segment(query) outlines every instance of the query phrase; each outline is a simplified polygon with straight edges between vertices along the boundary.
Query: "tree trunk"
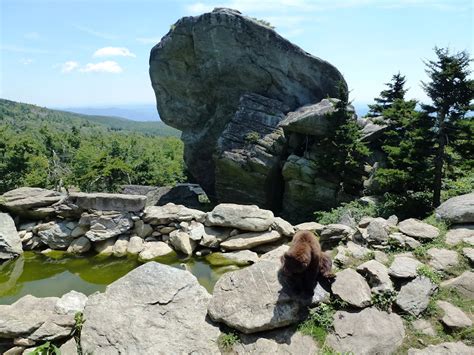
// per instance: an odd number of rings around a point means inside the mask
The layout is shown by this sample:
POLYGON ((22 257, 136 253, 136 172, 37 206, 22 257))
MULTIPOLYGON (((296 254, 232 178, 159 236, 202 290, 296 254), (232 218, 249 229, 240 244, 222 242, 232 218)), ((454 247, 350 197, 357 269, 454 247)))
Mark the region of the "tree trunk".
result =
POLYGON ((438 116, 438 125, 439 129, 438 134, 438 147, 435 159, 434 183, 433 190, 433 206, 436 207, 440 205, 441 199, 442 179, 443 175, 444 157, 444 153, 446 144, 445 129, 445 115, 444 111, 441 111, 438 116))

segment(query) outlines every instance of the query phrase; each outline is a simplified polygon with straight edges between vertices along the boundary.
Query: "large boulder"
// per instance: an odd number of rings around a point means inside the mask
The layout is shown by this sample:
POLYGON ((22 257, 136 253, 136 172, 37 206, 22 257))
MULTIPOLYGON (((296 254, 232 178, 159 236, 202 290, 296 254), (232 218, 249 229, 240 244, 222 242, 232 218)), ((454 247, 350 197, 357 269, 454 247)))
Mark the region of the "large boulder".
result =
POLYGON ((435 213, 437 217, 452 223, 474 223, 474 192, 456 197, 449 199, 443 203, 437 208, 435 213))
POLYGON ((240 205, 227 203, 223 203, 216 206, 212 211, 208 213, 205 221, 205 225, 208 226, 231 227, 247 231, 258 232, 268 230, 274 220, 274 216, 272 212, 268 210, 262 209, 255 205, 240 205))
POLYGON ((173 203, 169 203, 163 206, 150 206, 146 208, 144 214, 143 218, 144 222, 148 223, 152 225, 168 224, 172 222, 190 221, 194 219, 198 221, 203 221, 207 213, 197 210, 188 208, 182 205, 177 205, 173 203))
POLYGON ((430 240, 438 237, 440 233, 438 228, 414 218, 410 218, 402 221, 398 225, 399 230, 403 233, 407 235, 416 239, 426 240, 430 240))
POLYGON ((72 193, 68 196, 67 201, 77 206, 78 208, 86 210, 114 211, 131 212, 138 212, 144 209, 147 198, 142 195, 119 194, 105 193, 85 193, 80 192, 76 193, 72 193))
POLYGON ((336 278, 332 286, 332 292, 343 301, 354 307, 363 308, 371 304, 371 289, 363 277, 353 269, 348 268, 336 274, 336 278))
POLYGON ((23 253, 22 244, 21 240, 18 233, 13 220, 9 214, 4 213, 0 213, 0 260, 5 259, 10 259, 19 255, 23 253))
POLYGON ((55 214, 55 210, 52 205, 64 199, 65 196, 58 192, 40 188, 28 187, 22 187, 17 189, 9 191, 0 196, 0 206, 15 215, 21 216, 25 218, 34 219, 41 219, 55 214))
MULTIPOLYGON (((217 282, 214 288, 213 296, 208 309, 210 317, 215 321, 222 322, 231 327, 248 334, 282 327, 296 323, 302 319, 306 307, 303 301, 294 294, 284 276, 279 273, 280 263, 276 256, 266 258, 244 269, 224 274, 217 282)), ((282 249, 277 253, 281 255, 282 249)), ((310 298, 307 302, 312 302, 310 298)))
POLYGON ((282 184, 280 172, 280 168, 286 142, 283 129, 278 126, 288 108, 281 101, 269 99, 254 93, 242 96, 236 113, 218 139, 215 158, 215 187, 217 199, 221 202, 232 202, 244 204, 255 203, 264 208, 275 209, 279 207, 282 184))
POLYGON ((41 224, 35 227, 35 229, 42 243, 46 245, 52 249, 67 249, 70 245, 74 239, 71 234, 75 227, 76 227, 76 223, 64 221, 53 221, 47 223, 41 224))
POLYGON ((311 55, 284 39, 269 27, 234 10, 218 8, 213 11, 196 17, 184 17, 172 26, 172 28, 152 50, 150 57, 150 75, 160 117, 165 123, 182 131, 182 139, 185 145, 184 159, 191 174, 212 197, 214 195, 215 163, 213 157, 218 139, 229 122, 233 118, 243 94, 252 93, 259 94, 281 102, 293 110, 304 105, 317 102, 328 96, 333 97, 337 96, 337 82, 345 82, 339 71, 329 63, 311 55))
POLYGON ((403 341, 405 334, 402 318, 398 315, 394 313, 390 314, 373 308, 367 308, 359 312, 353 313, 341 311, 336 312, 334 316, 334 332, 328 335, 327 340, 327 344, 335 350, 339 352, 348 352, 357 355, 363 355, 390 354, 394 353, 403 341))
POLYGON ((96 211, 92 213, 84 213, 79 222, 79 226, 90 228, 85 235, 90 241, 95 242, 101 241, 115 237, 128 231, 133 227, 133 222, 130 214, 126 212, 112 211, 96 211))
POLYGON ((127 354, 214 354, 219 353, 217 346, 218 328, 208 322, 206 318, 207 306, 211 297, 191 273, 154 262, 150 262, 132 271, 107 287, 105 293, 97 293, 89 297, 84 310, 84 324, 81 335, 81 344, 83 353, 112 354, 122 353, 127 354))
POLYGON ((431 297, 437 289, 437 286, 429 279, 423 276, 419 276, 401 287, 400 291, 397 296, 396 301, 397 306, 401 308, 404 311, 412 315, 417 316, 427 308, 431 297))

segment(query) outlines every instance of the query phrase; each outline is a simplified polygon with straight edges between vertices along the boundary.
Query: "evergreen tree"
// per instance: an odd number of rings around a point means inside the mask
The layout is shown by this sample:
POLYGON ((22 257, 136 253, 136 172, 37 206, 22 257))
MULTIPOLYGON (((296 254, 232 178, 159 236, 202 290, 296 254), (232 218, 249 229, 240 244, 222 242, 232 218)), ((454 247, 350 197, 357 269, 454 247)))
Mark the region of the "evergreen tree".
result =
POLYGON ((425 91, 432 101, 432 105, 424 105, 425 111, 429 114, 434 114, 433 121, 433 127, 436 138, 436 151, 434 161, 433 205, 437 207, 440 203, 443 176, 445 165, 448 159, 447 154, 447 145, 454 145, 463 133, 461 127, 463 124, 466 113, 472 108, 471 102, 474 98, 474 80, 468 78, 471 72, 469 68, 470 59, 468 53, 464 51, 451 54, 448 49, 434 48, 437 60, 425 62, 427 67, 426 71, 431 81, 426 83, 422 81, 422 86, 425 91))
POLYGON ((393 74, 391 82, 385 84, 389 88, 380 92, 380 97, 374 98, 375 104, 369 105, 370 110, 369 111, 368 116, 374 117, 382 115, 384 110, 389 109, 395 101, 395 100, 399 99, 403 100, 405 95, 407 91, 404 87, 406 80, 404 76, 398 73, 394 75, 393 74))

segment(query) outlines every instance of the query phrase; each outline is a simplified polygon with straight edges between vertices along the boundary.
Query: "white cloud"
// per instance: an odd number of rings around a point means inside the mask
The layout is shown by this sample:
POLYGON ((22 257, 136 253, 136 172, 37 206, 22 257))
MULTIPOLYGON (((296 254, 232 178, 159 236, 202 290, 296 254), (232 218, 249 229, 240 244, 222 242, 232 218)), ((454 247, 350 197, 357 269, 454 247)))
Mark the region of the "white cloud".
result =
POLYGON ((94 63, 90 63, 86 64, 87 65, 79 70, 82 72, 98 72, 117 73, 121 73, 123 70, 117 62, 113 61, 103 61, 105 62, 94 63))
POLYGON ((24 34, 24 38, 27 39, 32 40, 36 40, 40 39, 40 35, 36 32, 32 32, 24 34))
POLYGON ((63 73, 67 73, 71 72, 77 68, 79 67, 79 63, 75 61, 67 61, 61 65, 61 72, 63 73))
POLYGON ((27 58, 21 58, 20 61, 20 63, 24 65, 28 65, 32 63, 33 63, 33 59, 27 58))
POLYGON ((144 38, 146 37, 142 37, 140 38, 136 38, 137 41, 143 44, 155 44, 159 42, 160 40, 160 38, 158 37, 152 37, 144 38))
POLYGON ((136 57, 135 53, 130 52, 129 49, 122 47, 104 47, 99 49, 94 52, 93 57, 98 57, 117 56, 132 57, 136 57))

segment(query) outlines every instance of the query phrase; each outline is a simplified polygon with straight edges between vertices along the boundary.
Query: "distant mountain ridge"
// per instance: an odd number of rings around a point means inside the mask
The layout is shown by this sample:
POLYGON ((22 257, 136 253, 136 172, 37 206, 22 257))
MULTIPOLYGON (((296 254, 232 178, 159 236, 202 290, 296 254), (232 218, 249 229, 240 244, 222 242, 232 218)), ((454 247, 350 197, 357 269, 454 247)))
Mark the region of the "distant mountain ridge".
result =
POLYGON ((14 125, 18 125, 23 121, 40 125, 42 120, 59 126, 63 123, 66 127, 77 126, 82 126, 86 124, 90 126, 114 131, 135 132, 153 136, 179 136, 180 132, 158 120, 150 121, 135 121, 120 117, 96 115, 89 115, 69 112, 61 110, 50 109, 34 105, 12 101, 10 100, 0 99, 0 123, 5 122, 14 125))
POLYGON ((59 108, 59 110, 88 115, 96 115, 117 117, 121 117, 135 121, 160 121, 160 117, 154 104, 133 104, 129 105, 124 105, 92 107, 73 107, 59 108))

